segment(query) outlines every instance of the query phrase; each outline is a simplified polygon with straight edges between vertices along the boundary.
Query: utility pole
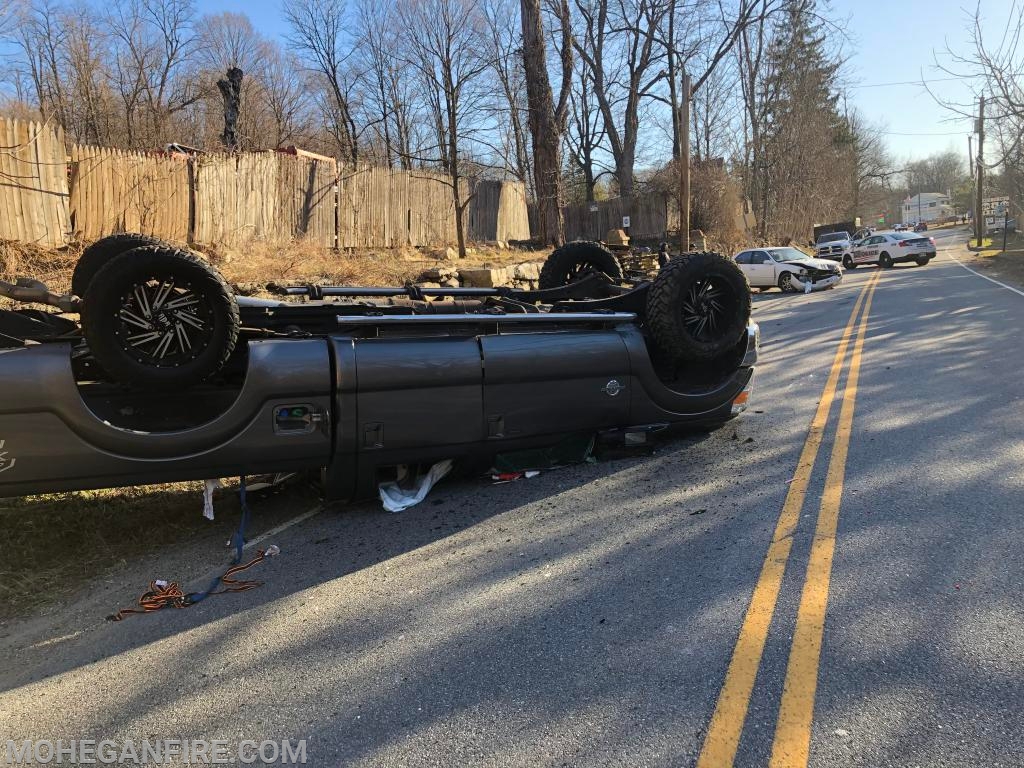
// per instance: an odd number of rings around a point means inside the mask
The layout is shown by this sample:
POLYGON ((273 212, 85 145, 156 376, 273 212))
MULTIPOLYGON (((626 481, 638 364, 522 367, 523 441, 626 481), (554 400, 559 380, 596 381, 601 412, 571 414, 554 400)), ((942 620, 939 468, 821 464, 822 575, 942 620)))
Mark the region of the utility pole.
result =
POLYGON ((683 253, 688 253, 690 248, 690 106, 692 92, 691 77, 684 73, 682 77, 680 115, 680 153, 679 157, 680 171, 680 244, 683 253))
POLYGON ((985 98, 983 93, 979 98, 979 115, 977 124, 978 142, 975 199, 974 224, 976 244, 980 249, 983 233, 983 220, 982 211, 984 168, 984 140, 985 98))
POLYGON ((975 171, 974 167, 973 152, 973 135, 968 135, 969 161, 969 176, 973 184, 975 171))

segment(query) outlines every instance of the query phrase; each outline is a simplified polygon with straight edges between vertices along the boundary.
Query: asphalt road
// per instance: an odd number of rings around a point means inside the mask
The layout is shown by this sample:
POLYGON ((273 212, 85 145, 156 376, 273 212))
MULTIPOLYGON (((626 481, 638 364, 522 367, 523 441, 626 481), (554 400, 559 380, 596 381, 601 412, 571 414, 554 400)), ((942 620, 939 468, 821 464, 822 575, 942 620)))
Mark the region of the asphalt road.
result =
POLYGON ((648 457, 580 466, 501 486, 466 479, 442 485, 418 508, 388 516, 372 505, 321 512, 273 537, 283 554, 258 566, 262 588, 115 624, 101 618, 160 575, 202 583, 224 554, 200 548, 167 553, 84 590, 68 608, 5 628, 0 644, 0 739, 306 739, 308 764, 320 766, 674 766, 1024 766, 1024 518, 1021 509, 1024 415, 1018 383, 1024 297, 974 275, 950 259, 963 235, 940 236, 940 257, 927 267, 859 268, 837 290, 807 296, 770 293, 754 296, 764 343, 752 410, 718 433, 675 440, 648 457))

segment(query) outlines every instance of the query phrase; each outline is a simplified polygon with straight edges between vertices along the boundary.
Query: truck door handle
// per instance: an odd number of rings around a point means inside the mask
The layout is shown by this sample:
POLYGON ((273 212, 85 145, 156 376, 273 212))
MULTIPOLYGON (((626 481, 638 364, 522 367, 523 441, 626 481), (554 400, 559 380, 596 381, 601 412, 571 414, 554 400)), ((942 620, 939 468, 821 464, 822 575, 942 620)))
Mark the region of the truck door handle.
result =
POLYGON ((370 449, 380 449, 384 447, 383 442, 383 424, 378 422, 364 424, 363 431, 363 447, 370 449))

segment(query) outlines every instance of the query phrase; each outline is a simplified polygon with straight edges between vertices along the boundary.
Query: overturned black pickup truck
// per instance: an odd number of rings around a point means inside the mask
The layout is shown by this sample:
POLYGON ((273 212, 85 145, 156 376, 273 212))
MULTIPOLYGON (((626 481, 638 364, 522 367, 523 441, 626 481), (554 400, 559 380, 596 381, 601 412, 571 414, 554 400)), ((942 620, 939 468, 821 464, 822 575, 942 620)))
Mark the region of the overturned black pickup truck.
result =
POLYGON ((573 433, 646 434, 675 423, 715 426, 743 411, 749 395, 758 345, 747 282, 734 263, 714 253, 695 253, 673 257, 653 279, 627 284, 616 271, 612 254, 596 243, 573 243, 551 254, 539 289, 298 286, 279 288, 276 299, 237 298, 216 270, 197 255, 144 236, 124 234, 100 240, 82 253, 68 294, 57 295, 32 278, 0 283, 0 297, 51 308, 0 309, 0 496, 297 470, 320 470, 326 496, 342 500, 372 494, 383 471, 398 465, 490 456, 518 449, 547 446, 573 433))

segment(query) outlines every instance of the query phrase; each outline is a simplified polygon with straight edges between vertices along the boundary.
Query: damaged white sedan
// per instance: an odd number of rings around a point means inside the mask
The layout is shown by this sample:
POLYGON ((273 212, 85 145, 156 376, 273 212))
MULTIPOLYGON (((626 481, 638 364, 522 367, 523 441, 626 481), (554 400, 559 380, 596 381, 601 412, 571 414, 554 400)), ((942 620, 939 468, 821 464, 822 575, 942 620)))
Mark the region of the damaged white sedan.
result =
POLYGON ((784 292, 812 292, 834 287, 841 282, 843 275, 842 268, 834 262, 813 258, 793 247, 774 247, 744 250, 735 255, 734 260, 743 272, 752 288, 764 288, 777 287, 784 292))

